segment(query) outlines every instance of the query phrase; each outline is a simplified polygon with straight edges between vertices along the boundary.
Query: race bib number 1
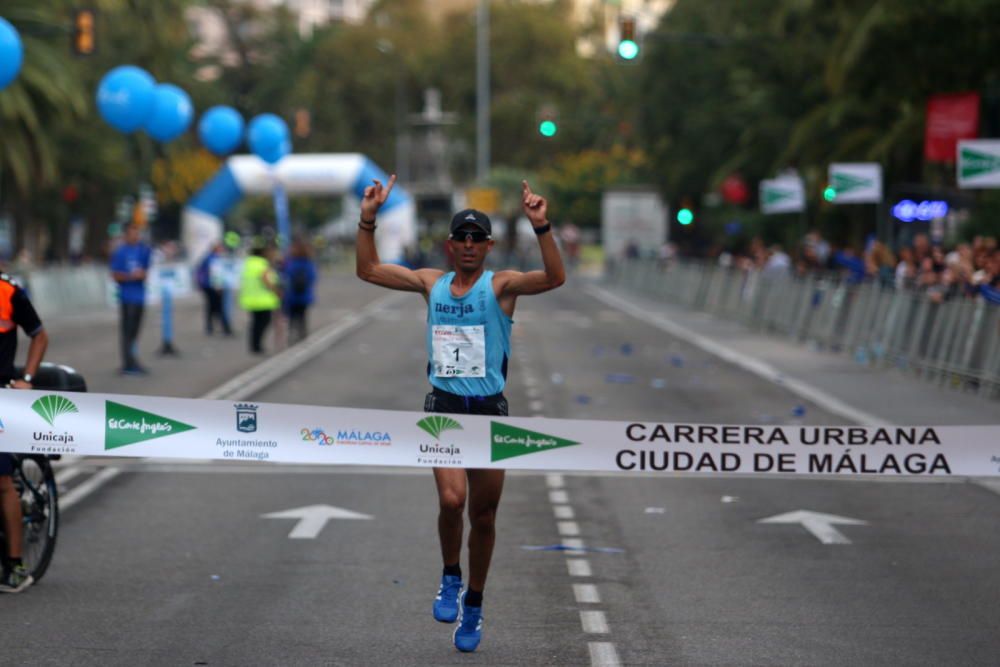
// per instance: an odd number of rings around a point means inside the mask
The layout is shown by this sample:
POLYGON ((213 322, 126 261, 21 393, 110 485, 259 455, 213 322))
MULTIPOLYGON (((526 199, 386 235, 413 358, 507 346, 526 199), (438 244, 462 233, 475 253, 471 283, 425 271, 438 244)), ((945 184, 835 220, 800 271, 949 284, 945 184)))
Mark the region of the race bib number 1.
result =
POLYGON ((433 325, 432 330, 432 342, 434 373, 436 377, 485 377, 485 329, 484 325, 464 326, 433 325))

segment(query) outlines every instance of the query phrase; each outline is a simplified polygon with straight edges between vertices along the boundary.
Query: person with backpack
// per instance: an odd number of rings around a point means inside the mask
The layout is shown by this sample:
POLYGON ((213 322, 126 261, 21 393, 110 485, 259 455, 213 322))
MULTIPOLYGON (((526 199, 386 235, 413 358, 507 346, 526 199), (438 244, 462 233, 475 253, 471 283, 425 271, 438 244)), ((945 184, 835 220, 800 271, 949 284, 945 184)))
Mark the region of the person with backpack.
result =
POLYGON ((301 341, 307 336, 307 310, 315 301, 315 285, 317 278, 317 271, 315 263, 311 256, 311 250, 308 243, 300 238, 294 240, 283 268, 282 282, 285 286, 283 302, 283 311, 289 322, 290 343, 301 341))

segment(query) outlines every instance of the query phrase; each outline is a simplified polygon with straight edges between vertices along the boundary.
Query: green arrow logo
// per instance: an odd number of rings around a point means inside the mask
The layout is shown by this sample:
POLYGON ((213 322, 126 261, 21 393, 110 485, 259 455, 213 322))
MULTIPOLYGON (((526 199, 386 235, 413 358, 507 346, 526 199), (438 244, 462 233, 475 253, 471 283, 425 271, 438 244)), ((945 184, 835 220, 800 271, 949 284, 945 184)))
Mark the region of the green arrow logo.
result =
POLYGON ((553 449, 579 445, 580 443, 549 435, 540 433, 501 423, 491 422, 491 461, 497 461, 553 449))
POLYGON ((765 189, 764 194, 764 201, 765 205, 769 206, 779 202, 793 198, 794 194, 792 191, 777 189, 765 189))
POLYGON ((962 148, 960 155, 960 166, 961 178, 966 179, 997 171, 1000 171, 1000 156, 982 152, 967 148, 962 148))
POLYGON ((834 173, 832 176, 832 186, 838 196, 859 189, 870 188, 874 186, 874 181, 871 179, 859 177, 844 173, 834 173))
POLYGON ((144 441, 171 435, 197 428, 187 424, 128 406, 110 401, 106 401, 105 442, 105 450, 121 447, 144 441))

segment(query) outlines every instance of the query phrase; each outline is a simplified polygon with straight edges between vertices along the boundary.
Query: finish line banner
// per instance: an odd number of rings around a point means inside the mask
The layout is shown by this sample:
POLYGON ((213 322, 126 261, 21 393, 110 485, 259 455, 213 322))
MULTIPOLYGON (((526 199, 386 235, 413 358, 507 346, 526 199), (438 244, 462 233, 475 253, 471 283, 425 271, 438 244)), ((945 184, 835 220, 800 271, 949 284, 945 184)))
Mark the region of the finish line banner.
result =
POLYGON ((488 468, 543 470, 690 473, 765 473, 851 475, 1000 476, 1000 426, 942 426, 864 427, 785 425, 720 425, 497 417, 161 397, 12 390, 0 392, 0 451, 91 456, 240 460, 349 465, 488 468))

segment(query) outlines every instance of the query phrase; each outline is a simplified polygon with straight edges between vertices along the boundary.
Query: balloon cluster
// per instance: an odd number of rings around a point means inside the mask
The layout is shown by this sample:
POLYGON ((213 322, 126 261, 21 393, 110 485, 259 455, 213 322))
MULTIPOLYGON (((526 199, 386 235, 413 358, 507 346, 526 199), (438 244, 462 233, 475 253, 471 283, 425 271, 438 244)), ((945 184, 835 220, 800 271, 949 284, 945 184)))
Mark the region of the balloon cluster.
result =
POLYGON ((169 142, 184 133, 190 125, 194 114, 194 108, 187 93, 173 84, 158 84, 147 71, 132 65, 122 65, 111 70, 100 80, 96 98, 98 110, 102 118, 114 128, 127 133, 142 129, 153 138, 162 142, 169 142))
MULTIPOLYGON (((103 77, 99 85, 97 95, 98 110, 106 122, 120 131, 127 132, 143 129, 153 138, 162 142, 171 141, 185 132, 190 125, 194 111, 189 97, 183 90, 171 84, 158 84, 148 72, 131 64, 114 68, 103 77)), ((224 156, 236 150, 244 140, 244 120, 237 110, 227 106, 216 106, 209 109, 202 115, 197 128, 199 139, 208 150, 217 155, 224 156)), ((291 151, 290 132, 285 122, 274 114, 260 114, 251 121, 246 136, 251 151, 267 163, 275 164, 291 151)))

